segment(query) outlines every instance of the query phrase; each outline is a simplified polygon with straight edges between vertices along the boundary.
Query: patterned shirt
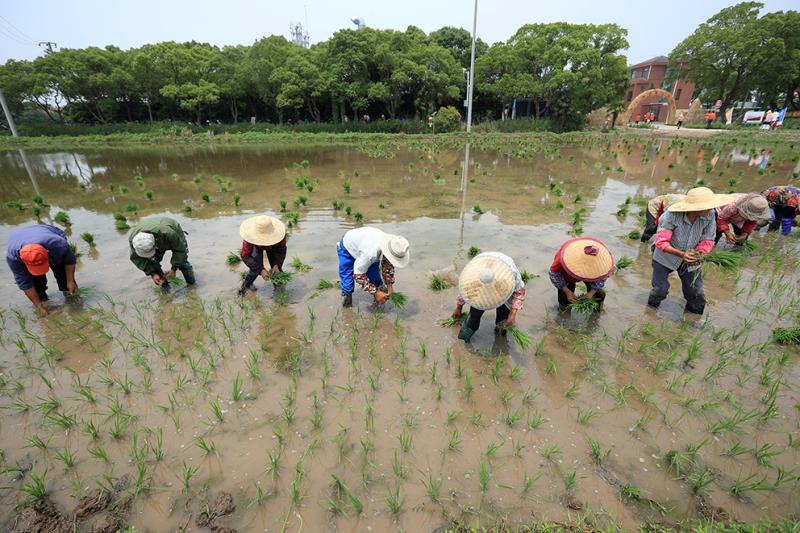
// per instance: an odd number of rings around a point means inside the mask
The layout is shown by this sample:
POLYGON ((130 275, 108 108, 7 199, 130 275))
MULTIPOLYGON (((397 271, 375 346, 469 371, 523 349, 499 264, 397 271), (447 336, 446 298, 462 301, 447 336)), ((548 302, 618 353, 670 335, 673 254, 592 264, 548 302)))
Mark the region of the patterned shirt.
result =
POLYGON ((775 186, 769 188, 762 192, 762 194, 767 200, 771 208, 786 206, 789 207, 794 207, 799 215, 800 213, 800 189, 793 186, 775 186))
POLYGON ((730 231, 730 225, 737 227, 746 235, 750 235, 757 225, 757 221, 749 220, 742 216, 736 204, 741 199, 748 195, 741 193, 731 194, 733 201, 725 206, 716 209, 717 231, 724 233, 730 231))
MULTIPOLYGON (((380 266, 382 279, 387 285, 395 283, 395 268, 386 258, 382 257, 380 266)), ((373 295, 378 291, 379 287, 370 282, 367 273, 361 274, 354 274, 354 281, 364 290, 373 295)))
MULTIPOLYGON (((499 252, 484 252, 477 255, 476 258, 481 257, 492 257, 498 259, 510 267, 514 278, 514 288, 512 293, 508 300, 503 304, 512 309, 521 310, 523 307, 525 296, 525 285, 522 279, 520 271, 512 259, 508 256, 499 252)), ((460 293, 457 298, 456 304, 460 307, 467 303, 460 293)))
POLYGON ((378 261, 380 265, 381 275, 384 283, 392 285, 395 281, 395 270, 392 264, 383 257, 381 247, 385 234, 382 230, 372 227, 362 227, 347 231, 343 237, 341 243, 347 251, 354 259, 353 269, 354 275, 354 281, 366 291, 374 295, 380 288, 369 281, 367 273, 370 267, 378 261))
MULTIPOLYGON (((656 238, 656 246, 653 252, 653 260, 672 270, 677 270, 683 261, 681 257, 664 252, 667 244, 681 251, 691 250, 708 251, 713 243, 716 235, 716 220, 715 211, 711 210, 710 215, 698 217, 691 223, 686 212, 667 212, 661 217, 656 238)), ((689 272, 698 269, 702 265, 698 264, 688 266, 689 272)))

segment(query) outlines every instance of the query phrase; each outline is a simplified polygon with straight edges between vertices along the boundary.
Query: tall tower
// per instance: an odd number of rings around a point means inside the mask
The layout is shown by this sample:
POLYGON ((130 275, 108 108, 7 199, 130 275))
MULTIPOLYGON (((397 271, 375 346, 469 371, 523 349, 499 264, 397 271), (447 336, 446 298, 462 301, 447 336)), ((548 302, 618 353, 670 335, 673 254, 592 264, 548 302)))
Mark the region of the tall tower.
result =
POLYGON ((309 35, 304 29, 303 25, 299 22, 291 22, 290 27, 291 41, 295 44, 307 48, 309 47, 309 35))

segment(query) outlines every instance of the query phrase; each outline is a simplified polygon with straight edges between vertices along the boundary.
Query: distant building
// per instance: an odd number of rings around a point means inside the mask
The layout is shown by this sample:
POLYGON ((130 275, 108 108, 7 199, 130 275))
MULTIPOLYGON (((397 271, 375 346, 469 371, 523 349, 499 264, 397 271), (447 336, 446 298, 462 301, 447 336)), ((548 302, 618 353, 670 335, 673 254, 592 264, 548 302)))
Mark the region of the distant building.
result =
MULTIPOLYGON (((677 110, 688 109, 692 100, 694 89, 694 83, 686 80, 678 80, 672 84, 665 83, 668 71, 668 58, 664 56, 658 56, 648 60, 628 67, 631 83, 626 96, 626 103, 630 104, 639 94, 651 89, 662 89, 670 92, 675 101, 677 110)), ((666 120, 668 112, 668 105, 663 97, 653 96, 642 100, 631 113, 631 121, 637 114, 643 117, 647 113, 654 113, 657 122, 666 120)))

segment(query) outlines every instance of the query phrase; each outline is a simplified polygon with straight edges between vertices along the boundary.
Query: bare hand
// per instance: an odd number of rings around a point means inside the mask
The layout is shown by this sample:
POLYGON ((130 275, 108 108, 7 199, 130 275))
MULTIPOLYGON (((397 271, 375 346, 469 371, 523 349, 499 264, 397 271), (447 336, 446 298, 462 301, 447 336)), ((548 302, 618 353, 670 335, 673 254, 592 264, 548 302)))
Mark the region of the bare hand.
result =
POLYGON ((516 326, 516 322, 514 317, 510 317, 505 320, 503 324, 501 325, 503 329, 507 329, 511 327, 515 327, 516 326))
POLYGON ((388 301, 389 297, 389 294, 385 292, 378 290, 375 294, 375 298, 376 302, 380 304, 384 304, 388 301))
POLYGON ((174 269, 170 269, 165 275, 165 278, 169 278, 174 277, 176 276, 176 272, 174 269))
POLYGON ((74 295, 78 287, 75 281, 73 280, 67 282, 67 291, 72 295, 74 295))
POLYGON ((463 312, 462 307, 456 307, 452 314, 450 315, 454 318, 458 318, 462 316, 463 314, 463 312))
POLYGON ((568 289, 565 289, 564 292, 566 296, 569 303, 573 303, 578 300, 578 298, 574 292, 568 289))
POLYGON ((727 233, 726 235, 725 233, 726 239, 726 243, 731 244, 735 244, 739 241, 738 240, 733 234, 727 233))
POLYGON ((41 303, 36 307, 36 309, 38 314, 43 317, 48 315, 48 311, 46 307, 41 303))
POLYGON ((154 274, 151 276, 154 282, 157 286, 162 286, 165 282, 166 281, 161 275, 157 274, 154 274))
POLYGON ((693 250, 689 250, 683 253, 683 258, 684 262, 689 265, 692 265, 698 262, 699 258, 697 252, 693 250))
POLYGON ((270 271, 269 271, 266 269, 262 269, 261 276, 264 280, 268 280, 270 276, 270 271))

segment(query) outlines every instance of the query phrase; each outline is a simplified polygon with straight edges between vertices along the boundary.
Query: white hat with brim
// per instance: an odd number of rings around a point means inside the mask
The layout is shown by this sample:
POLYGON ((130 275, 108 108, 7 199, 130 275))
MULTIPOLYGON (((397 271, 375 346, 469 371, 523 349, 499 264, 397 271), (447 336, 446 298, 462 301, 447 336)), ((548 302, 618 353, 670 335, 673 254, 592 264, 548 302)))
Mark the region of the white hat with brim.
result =
POLYGON ((738 199, 735 203, 740 215, 747 220, 752 221, 760 221, 772 219, 771 213, 767 199, 760 194, 756 193, 749 193, 738 199))
POLYGON ((489 310, 497 308, 508 300, 513 292, 515 284, 514 275, 510 266, 498 258, 490 256, 477 256, 468 263, 461 272, 459 279, 459 290, 461 295, 470 306, 482 310, 489 310))
POLYGON ((710 189, 706 187, 698 187, 688 190, 685 198, 676 202, 669 207, 667 211, 674 212, 686 212, 703 211, 720 207, 733 202, 733 197, 728 194, 716 194, 710 189))
POLYGON ((156 252, 155 241, 154 235, 152 233, 144 232, 139 232, 132 238, 131 243, 134 250, 139 257, 146 258, 148 259, 154 257, 156 252))
POLYGON ((390 234, 385 234, 381 243, 381 250, 384 257, 396 268, 404 268, 410 263, 410 245, 407 239, 401 236, 390 234))
POLYGON ((271 246, 280 242, 286 236, 286 229, 284 223, 277 218, 266 215, 258 215, 247 219, 240 224, 240 235, 242 239, 252 244, 260 246, 271 246))

